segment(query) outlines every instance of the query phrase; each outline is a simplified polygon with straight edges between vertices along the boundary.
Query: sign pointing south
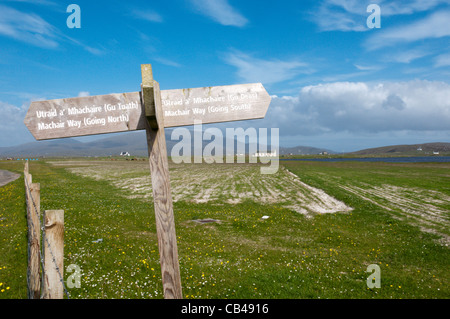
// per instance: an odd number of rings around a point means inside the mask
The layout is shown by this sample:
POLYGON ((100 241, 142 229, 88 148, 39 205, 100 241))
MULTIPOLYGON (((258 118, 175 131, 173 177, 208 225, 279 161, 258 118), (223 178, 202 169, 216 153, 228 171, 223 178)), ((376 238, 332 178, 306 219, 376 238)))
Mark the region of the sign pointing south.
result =
POLYGON ((271 100, 269 95, 261 83, 256 83, 252 84, 246 84, 185 89, 167 90, 161 90, 162 107, 164 116, 164 126, 169 127, 191 125, 196 121, 200 121, 204 124, 211 123, 243 120, 264 118, 271 100))
MULTIPOLYGON (((32 102, 24 120, 25 125, 37 140, 129 131, 146 129, 146 118, 141 97, 141 92, 123 93, 42 101, 32 102)), ((202 124, 264 118, 271 100, 269 95, 261 83, 168 90, 161 90, 161 98, 164 127, 170 127, 191 125, 200 120, 202 124)))

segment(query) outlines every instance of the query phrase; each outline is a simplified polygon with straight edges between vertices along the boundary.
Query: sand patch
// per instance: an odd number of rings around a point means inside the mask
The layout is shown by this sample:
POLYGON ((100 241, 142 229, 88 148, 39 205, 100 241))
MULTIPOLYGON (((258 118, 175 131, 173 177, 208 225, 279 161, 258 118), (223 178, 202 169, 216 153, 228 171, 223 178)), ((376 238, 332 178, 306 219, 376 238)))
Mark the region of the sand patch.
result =
MULTIPOLYGON (((318 214, 342 212, 349 212, 351 208, 319 189, 310 186, 301 181, 300 178, 283 167, 275 174, 264 175, 260 173, 260 166, 253 164, 173 164, 169 167, 173 202, 184 201, 199 203, 228 203, 235 204, 250 200, 264 204, 277 204, 303 214, 318 214)), ((80 175, 98 180, 107 180, 117 187, 131 192, 125 196, 132 198, 152 198, 151 182, 148 163, 135 163, 123 162, 91 162, 87 166, 79 162, 75 163, 68 163, 68 166, 74 165, 78 167, 67 167, 71 172, 80 175)), ((58 162, 57 165, 63 165, 64 162, 58 162)))
POLYGON ((436 234, 442 237, 441 243, 448 246, 450 243, 450 237, 447 233, 450 225, 450 220, 449 211, 439 205, 444 205, 450 202, 450 197, 443 193, 437 191, 417 188, 408 188, 385 184, 381 186, 374 186, 360 182, 361 186, 348 186, 340 185, 341 188, 354 194, 390 212, 395 213, 397 218, 405 219, 409 222, 419 227, 422 231, 436 234))
POLYGON ((5 185, 17 179, 22 175, 15 173, 5 170, 0 170, 0 187, 5 185))

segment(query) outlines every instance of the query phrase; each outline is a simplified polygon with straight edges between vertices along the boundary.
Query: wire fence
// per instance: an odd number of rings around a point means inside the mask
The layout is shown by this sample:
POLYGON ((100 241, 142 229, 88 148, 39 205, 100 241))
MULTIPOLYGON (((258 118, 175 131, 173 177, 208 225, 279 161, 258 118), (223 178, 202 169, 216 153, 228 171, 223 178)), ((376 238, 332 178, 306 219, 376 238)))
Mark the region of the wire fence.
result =
POLYGON ((37 189, 40 190, 39 184, 35 183, 31 183, 32 177, 28 172, 28 162, 25 162, 24 177, 25 183, 28 229, 28 234, 29 238, 28 245, 28 267, 27 274, 28 298, 33 299, 42 298, 40 299, 54 298, 58 296, 50 287, 54 284, 49 277, 49 273, 56 271, 59 283, 67 298, 70 299, 70 295, 64 283, 63 276, 63 270, 58 264, 56 254, 53 250, 49 239, 46 235, 46 230, 45 219, 40 212, 40 203, 39 192, 34 191, 37 189), (47 262, 49 258, 52 262, 47 262))

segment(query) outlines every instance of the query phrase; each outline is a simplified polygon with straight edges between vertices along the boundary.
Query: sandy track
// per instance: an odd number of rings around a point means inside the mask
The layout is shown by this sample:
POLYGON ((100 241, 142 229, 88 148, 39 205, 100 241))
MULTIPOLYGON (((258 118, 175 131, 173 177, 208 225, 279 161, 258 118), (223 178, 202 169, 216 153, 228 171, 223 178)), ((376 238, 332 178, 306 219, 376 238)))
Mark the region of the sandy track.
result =
MULTIPOLYGON (((260 165, 242 164, 172 164, 170 170, 172 194, 174 202, 181 201, 188 201, 198 203, 229 203, 234 204, 249 200, 264 204, 277 204, 303 214, 317 214, 343 212, 349 212, 351 208, 319 189, 310 186, 302 182, 298 176, 281 167, 276 174, 268 175, 260 174, 260 165)), ((152 194, 148 162, 113 162, 90 162, 67 163, 67 166, 77 165, 77 167, 67 167, 70 171, 76 174, 100 180, 107 180, 117 187, 131 191, 130 198, 150 198, 152 194)), ((54 162, 55 165, 66 165, 65 162, 54 162)))
POLYGON ((447 232, 450 226, 450 218, 448 210, 440 206, 450 202, 450 197, 443 193, 431 190, 416 188, 407 188, 386 184, 379 186, 375 186, 363 183, 359 186, 353 185, 339 185, 339 187, 392 213, 395 217, 406 220, 410 223, 419 227, 422 231, 436 234, 441 237, 440 242, 445 245, 450 245, 450 237, 447 232))
POLYGON ((15 173, 5 170, 0 170, 0 187, 5 185, 17 179, 22 175, 15 173))

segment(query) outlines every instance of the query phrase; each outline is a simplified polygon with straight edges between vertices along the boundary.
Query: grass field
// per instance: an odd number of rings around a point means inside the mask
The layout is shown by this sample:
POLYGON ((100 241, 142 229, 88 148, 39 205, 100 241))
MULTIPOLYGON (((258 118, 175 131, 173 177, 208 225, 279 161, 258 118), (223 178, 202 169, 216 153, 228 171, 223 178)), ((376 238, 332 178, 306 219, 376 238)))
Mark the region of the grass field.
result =
MULTIPOLYGON (((450 185, 449 164, 399 164, 344 162, 281 162, 283 166, 276 175, 260 176, 258 167, 251 164, 213 164, 171 165, 170 169, 183 294, 185 298, 450 298, 450 257, 449 253, 450 185), (375 263, 381 268, 381 288, 367 289, 367 266, 375 263), (195 220, 208 218, 219 220, 214 223, 199 223, 195 220)), ((73 159, 31 162, 29 167, 34 181, 41 184, 41 209, 65 209, 65 267, 76 263, 82 270, 81 287, 69 289, 70 298, 163 298, 148 162, 73 159)), ((0 188, 0 298, 26 298, 26 279, 27 237, 23 177, 0 188)), ((23 162, 0 162, 0 168, 19 173, 23 172, 23 162)))

